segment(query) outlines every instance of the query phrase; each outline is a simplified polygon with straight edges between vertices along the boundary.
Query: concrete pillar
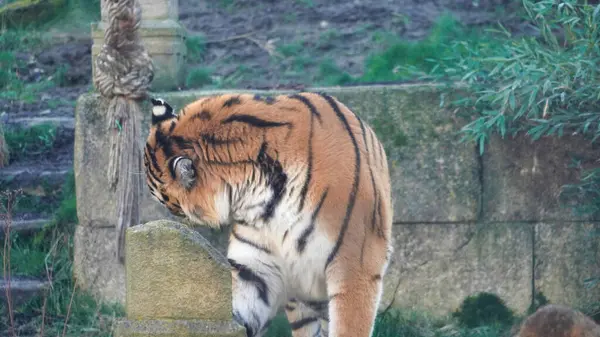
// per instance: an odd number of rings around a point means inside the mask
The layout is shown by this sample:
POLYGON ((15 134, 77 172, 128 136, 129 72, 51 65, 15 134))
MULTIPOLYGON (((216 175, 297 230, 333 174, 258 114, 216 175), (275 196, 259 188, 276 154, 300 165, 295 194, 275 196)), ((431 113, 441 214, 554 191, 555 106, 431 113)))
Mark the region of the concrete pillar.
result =
MULTIPOLYGON (((185 78, 185 62, 187 50, 185 44, 186 31, 178 22, 179 7, 178 0, 139 0, 142 10, 142 21, 138 32, 143 44, 153 61, 155 70, 154 78, 150 90, 155 91, 165 91, 174 90, 183 85, 185 78)), ((92 67, 94 72, 95 58, 103 46, 104 34, 107 24, 107 13, 101 12, 101 21, 92 24, 92 36, 93 40, 92 53, 92 67)))
POLYGON ((115 337, 189 336, 215 337, 219 336, 246 337, 246 330, 232 319, 232 303, 230 266, 225 257, 197 232, 179 223, 165 220, 160 220, 129 228, 127 232, 126 263, 126 310, 127 318, 118 322, 115 331, 115 337))

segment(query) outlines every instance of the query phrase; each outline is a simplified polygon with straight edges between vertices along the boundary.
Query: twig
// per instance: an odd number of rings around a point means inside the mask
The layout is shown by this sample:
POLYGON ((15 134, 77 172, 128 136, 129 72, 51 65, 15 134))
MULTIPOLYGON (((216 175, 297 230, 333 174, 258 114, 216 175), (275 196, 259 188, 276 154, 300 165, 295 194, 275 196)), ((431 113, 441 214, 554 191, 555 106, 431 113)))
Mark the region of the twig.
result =
POLYGON ((5 233, 4 243, 3 266, 4 278, 6 285, 6 294, 7 308, 9 315, 10 325, 9 329, 13 337, 16 337, 16 333, 12 303, 11 291, 10 258, 11 244, 10 235, 12 223, 12 212, 13 202, 20 190, 16 191, 8 191, 3 194, 6 196, 6 205, 2 207, 5 208, 5 214, 1 215, 4 222, 4 235, 5 233))
POLYGON ((274 56, 281 58, 283 58, 283 57, 280 53, 276 51, 274 46, 268 42, 263 44, 262 42, 251 37, 247 37, 245 38, 254 43, 262 49, 266 51, 269 55, 274 56))
POLYGON ((75 278, 75 282, 74 282, 71 296, 70 301, 68 307, 66 316, 63 329, 62 337, 65 337, 67 329, 67 326, 68 320, 70 316, 72 305, 76 289, 77 285, 77 278, 75 278))
POLYGON ((254 32, 249 32, 247 33, 230 37, 221 39, 217 39, 204 41, 204 44, 213 44, 227 42, 242 39, 246 38, 254 34, 254 32))

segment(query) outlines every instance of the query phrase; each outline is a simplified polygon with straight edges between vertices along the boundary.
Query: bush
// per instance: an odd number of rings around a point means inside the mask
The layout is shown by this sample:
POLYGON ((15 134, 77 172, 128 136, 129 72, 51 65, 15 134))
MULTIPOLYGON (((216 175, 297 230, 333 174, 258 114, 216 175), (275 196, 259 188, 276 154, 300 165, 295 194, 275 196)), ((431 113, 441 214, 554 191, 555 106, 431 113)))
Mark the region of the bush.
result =
POLYGON ((211 71, 205 68, 198 68, 200 69, 195 69, 191 71, 188 75, 186 79, 186 86, 189 88, 198 88, 203 86, 212 84, 213 82, 211 75, 211 71))
POLYGON ((476 295, 467 297, 463 302, 460 308, 452 314, 458 321, 463 326, 471 329, 483 326, 505 325, 506 326, 511 325, 515 318, 513 313, 497 295, 490 293, 483 292, 476 295))

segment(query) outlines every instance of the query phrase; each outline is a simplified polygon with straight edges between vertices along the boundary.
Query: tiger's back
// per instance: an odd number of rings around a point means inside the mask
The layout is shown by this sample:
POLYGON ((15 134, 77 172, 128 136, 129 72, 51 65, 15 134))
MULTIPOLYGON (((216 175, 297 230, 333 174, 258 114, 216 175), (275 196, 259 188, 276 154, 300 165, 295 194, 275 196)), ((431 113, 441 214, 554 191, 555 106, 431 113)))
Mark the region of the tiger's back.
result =
POLYGON ((372 129, 344 105, 328 94, 302 93, 271 98, 248 94, 231 94, 208 97, 189 104, 176 117, 165 102, 155 101, 155 114, 144 154, 148 185, 153 195, 173 213, 212 227, 232 224, 228 257, 234 269, 234 305, 238 318, 253 335, 259 336, 277 309, 285 305, 290 319, 311 313, 324 321, 315 320, 296 329, 298 336, 320 331, 343 335, 352 329, 354 336, 366 336, 370 333, 391 248, 390 241, 393 214, 389 172, 385 151, 372 129))

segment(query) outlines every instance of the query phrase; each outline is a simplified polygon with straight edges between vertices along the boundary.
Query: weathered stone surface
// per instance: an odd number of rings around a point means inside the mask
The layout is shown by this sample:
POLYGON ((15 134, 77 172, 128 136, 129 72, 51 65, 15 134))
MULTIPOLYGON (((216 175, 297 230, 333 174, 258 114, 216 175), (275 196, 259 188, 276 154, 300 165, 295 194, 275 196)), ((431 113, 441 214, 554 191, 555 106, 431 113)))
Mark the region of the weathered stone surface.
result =
POLYGON ((125 298, 125 274, 123 266, 119 264, 116 254, 116 231, 114 227, 106 227, 102 228, 85 226, 77 226, 74 237, 74 263, 73 270, 74 276, 77 280, 78 286, 91 292, 91 294, 104 301, 124 304, 125 298))
POLYGON ((208 241, 195 231, 179 223, 165 220, 160 220, 131 228, 127 230, 126 263, 127 277, 126 306, 127 316, 129 320, 152 319, 198 319, 214 321, 226 321, 232 318, 230 267, 225 257, 212 247, 208 241))
POLYGON ((600 230, 600 224, 596 223, 567 222, 563 223, 540 223, 535 226, 535 288, 547 297, 551 303, 582 307, 597 302, 600 297, 600 285, 587 289, 585 285, 585 280, 592 277, 600 277, 600 250, 598 234, 600 230))
POLYGON ((524 312, 531 302, 532 267, 532 225, 506 224, 480 225, 458 224, 418 224, 416 225, 397 225, 393 227, 394 252, 389 271, 384 280, 384 293, 381 307, 384 308, 395 298, 392 306, 427 311, 442 315, 457 309, 465 297, 483 291, 495 293, 505 300, 508 306, 520 312, 524 312))
POLYGON ((573 184, 579 182, 580 170, 598 166, 599 145, 590 145, 590 141, 580 137, 570 136, 544 138, 534 142, 528 137, 520 135, 515 138, 508 136, 503 141, 499 136, 492 137, 483 157, 483 218, 489 221, 541 221, 564 220, 581 220, 585 218, 574 214, 570 208, 561 206, 559 199, 561 190, 565 184, 573 184))
MULTIPOLYGON (((450 97, 443 97, 440 88, 434 85, 395 85, 391 86, 371 86, 314 88, 309 91, 324 91, 336 97, 372 125, 380 139, 384 142, 390 165, 393 184, 395 222, 432 222, 475 221, 478 215, 481 186, 479 177, 480 165, 474 144, 458 143, 460 136, 456 134, 463 122, 443 107, 450 97)), ((170 102, 176 110, 203 96, 219 93, 233 92, 233 89, 220 91, 178 92, 155 94, 170 102)), ((291 91, 234 90, 238 92, 248 92, 268 95, 287 94, 291 91)))
MULTIPOLYGON (((109 138, 106 129, 106 112, 109 101, 97 94, 83 95, 78 99, 76 109, 76 126, 74 150, 74 171, 76 186, 79 226, 114 227, 116 222, 116 201, 115 194, 109 190, 105 168, 108 162, 108 154, 109 138)), ((143 187, 140 208, 140 219, 142 223, 152 220, 171 217, 163 206, 152 199, 148 189, 143 187)), ((144 139, 140 139, 139 147, 141 152, 144 143, 144 139)), ((147 127, 142 126, 142 131, 147 135, 147 127)), ((142 174, 142 172, 132 172, 129 174, 142 174)), ((138 116, 143 120, 145 116, 138 116)), ((148 125, 141 121, 142 125, 148 125)))
POLYGON ((222 322, 195 320, 149 320, 139 321, 125 320, 117 323, 115 331, 115 337, 179 337, 183 336, 190 337, 245 337, 246 333, 245 329, 234 321, 222 322))

